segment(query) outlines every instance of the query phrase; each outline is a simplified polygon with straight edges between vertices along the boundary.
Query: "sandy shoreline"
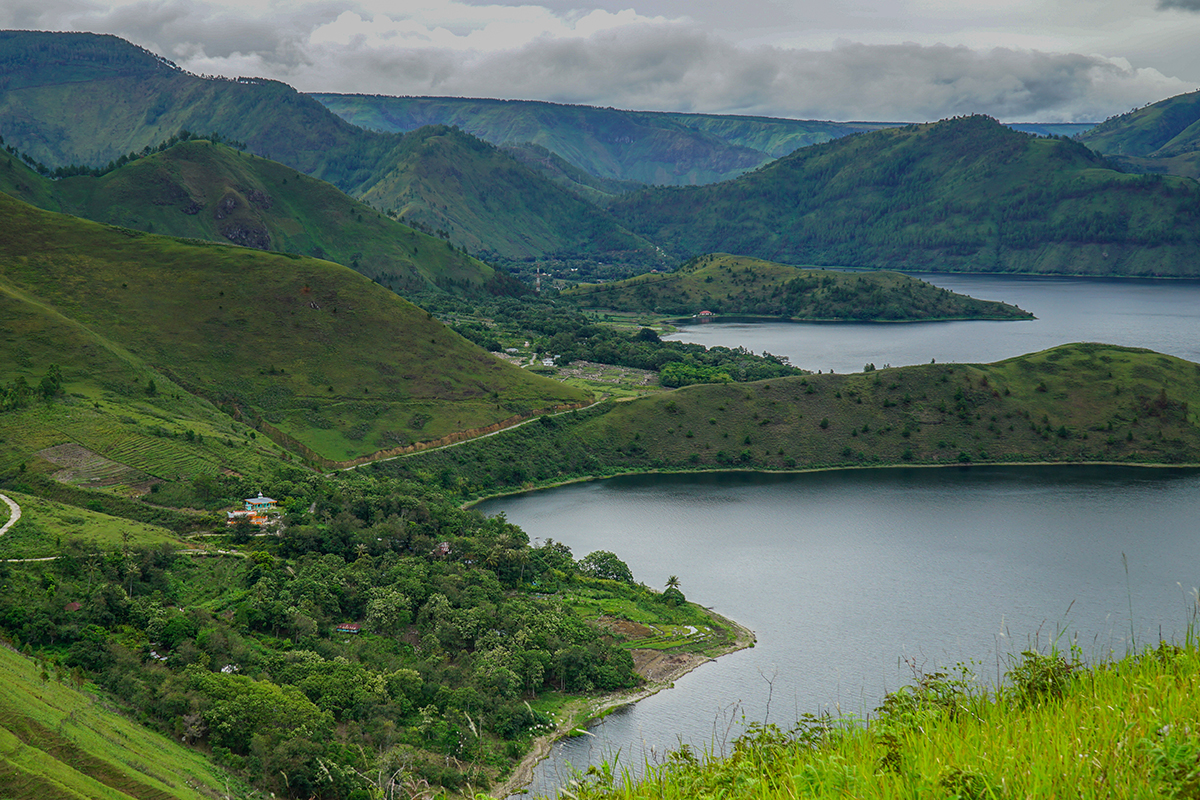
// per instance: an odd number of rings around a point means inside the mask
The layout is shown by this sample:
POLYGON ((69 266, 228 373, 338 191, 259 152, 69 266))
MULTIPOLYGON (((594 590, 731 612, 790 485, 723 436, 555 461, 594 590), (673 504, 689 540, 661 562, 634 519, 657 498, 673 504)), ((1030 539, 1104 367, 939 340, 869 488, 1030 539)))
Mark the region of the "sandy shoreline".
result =
POLYGON ((754 632, 734 621, 708 610, 709 615, 733 628, 735 635, 733 642, 709 653, 664 653, 653 650, 634 650, 635 671, 648 682, 642 687, 582 701, 583 705, 566 708, 567 721, 559 723, 555 731, 535 739, 531 750, 515 767, 508 779, 490 792, 492 797, 505 798, 519 791, 532 781, 533 771, 538 763, 549 756, 554 743, 590 720, 613 708, 637 702, 673 686, 674 682, 698 667, 723 655, 754 646, 756 639, 754 632))

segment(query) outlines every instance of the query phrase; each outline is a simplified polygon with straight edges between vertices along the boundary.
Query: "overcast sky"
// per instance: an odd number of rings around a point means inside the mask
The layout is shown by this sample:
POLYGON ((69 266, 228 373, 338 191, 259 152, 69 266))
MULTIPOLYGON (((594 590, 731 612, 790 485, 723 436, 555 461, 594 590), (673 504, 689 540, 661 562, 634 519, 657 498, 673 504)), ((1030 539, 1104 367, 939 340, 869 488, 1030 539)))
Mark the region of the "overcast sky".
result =
POLYGON ((818 119, 920 121, 978 112, 1009 121, 1091 121, 1200 87, 1200 0, 690 0, 541 0, 537 3, 471 0, 327 0, 300 4, 271 0, 5 0, 0 6, 0 28, 90 31, 120 35, 198 73, 271 77, 307 91, 518 98, 642 109, 740 113, 818 119))

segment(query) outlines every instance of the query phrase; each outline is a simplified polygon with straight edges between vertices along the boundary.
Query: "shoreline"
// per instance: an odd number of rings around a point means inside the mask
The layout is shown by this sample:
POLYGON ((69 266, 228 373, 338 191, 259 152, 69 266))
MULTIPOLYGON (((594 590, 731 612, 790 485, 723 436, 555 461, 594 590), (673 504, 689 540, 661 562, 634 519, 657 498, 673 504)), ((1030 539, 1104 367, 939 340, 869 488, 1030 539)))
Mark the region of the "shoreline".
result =
POLYGON ((1061 467, 1104 466, 1152 469, 1200 469, 1200 463, 1193 462, 1173 464, 1154 462, 1099 461, 986 461, 982 462, 924 463, 893 463, 869 465, 822 466, 786 469, 772 469, 750 468, 633 470, 617 472, 609 475, 590 475, 567 478, 544 484, 531 485, 491 494, 463 502, 459 508, 468 510, 490 500, 547 490, 575 484, 639 475, 674 475, 732 473, 750 473, 768 475, 786 475, 841 471, 893 469, 905 468, 918 469, 993 467, 1061 467))
POLYGON ((663 690, 673 688, 676 681, 701 666, 725 655, 755 646, 756 636, 752 630, 706 607, 705 612, 718 621, 733 629, 734 641, 706 653, 678 653, 671 655, 676 661, 665 671, 657 675, 656 679, 638 688, 584 700, 577 706, 564 706, 565 721, 558 723, 554 732, 535 738, 529 751, 513 769, 509 777, 501 784, 489 792, 490 796, 501 800, 521 792, 531 781, 537 764, 549 757, 555 743, 587 725, 592 720, 615 708, 639 702, 663 690))

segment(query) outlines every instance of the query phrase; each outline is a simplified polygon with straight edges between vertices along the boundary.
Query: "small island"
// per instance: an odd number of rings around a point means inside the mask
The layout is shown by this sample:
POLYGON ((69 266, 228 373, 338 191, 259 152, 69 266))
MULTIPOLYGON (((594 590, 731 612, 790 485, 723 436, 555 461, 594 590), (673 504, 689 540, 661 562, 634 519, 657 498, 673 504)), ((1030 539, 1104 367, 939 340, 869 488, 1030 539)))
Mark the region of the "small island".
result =
POLYGON ((901 273, 882 271, 855 272, 817 268, 802 268, 749 257, 717 253, 696 257, 669 273, 651 273, 611 283, 580 285, 563 290, 563 296, 585 307, 680 316, 709 315, 757 316, 795 321, 888 322, 963 320, 1031 320, 1034 315, 1010 304, 980 300, 946 290, 901 273))

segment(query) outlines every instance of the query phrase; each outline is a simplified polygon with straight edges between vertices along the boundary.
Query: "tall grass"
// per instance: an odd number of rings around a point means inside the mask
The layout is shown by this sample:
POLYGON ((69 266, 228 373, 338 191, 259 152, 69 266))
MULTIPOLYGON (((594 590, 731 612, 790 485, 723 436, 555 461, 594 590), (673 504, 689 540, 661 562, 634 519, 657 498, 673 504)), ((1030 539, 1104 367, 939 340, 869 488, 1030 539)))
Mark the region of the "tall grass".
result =
POLYGON ((1116 660, 1085 666, 1076 651, 1026 652, 1013 659, 1002 686, 985 686, 965 667, 953 676, 941 673, 919 677, 915 683, 888 696, 870 721, 807 716, 789 732, 772 725, 750 727, 725 758, 699 757, 685 747, 662 763, 650 767, 638 782, 604 765, 579 776, 562 793, 573 798, 756 798, 847 797, 864 798, 1197 797, 1200 789, 1200 647, 1191 631, 1181 645, 1164 642, 1116 660))

